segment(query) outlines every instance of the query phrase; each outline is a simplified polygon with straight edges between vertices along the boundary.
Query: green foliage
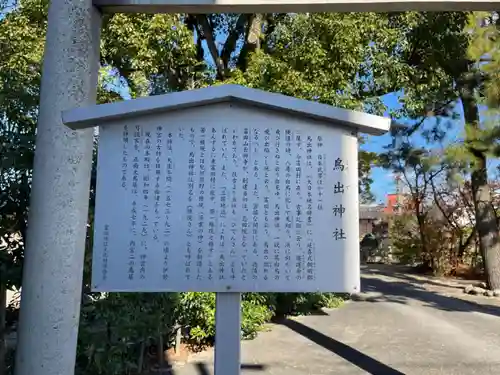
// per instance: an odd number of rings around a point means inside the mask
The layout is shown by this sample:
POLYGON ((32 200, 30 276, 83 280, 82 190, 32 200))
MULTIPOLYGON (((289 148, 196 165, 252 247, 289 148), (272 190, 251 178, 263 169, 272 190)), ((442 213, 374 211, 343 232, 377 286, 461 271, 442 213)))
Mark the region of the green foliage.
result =
MULTIPOLYGON (((176 327, 180 327, 185 342, 195 350, 214 344, 215 334, 215 293, 186 292, 181 293, 146 294, 142 293, 116 293, 97 295, 85 299, 82 309, 78 347, 77 368, 77 375, 117 375, 137 373, 147 366, 146 356, 149 348, 162 346, 162 350, 170 348, 174 341, 176 327)), ((344 297, 329 293, 293 294, 268 294, 248 293, 243 295, 241 308, 242 316, 241 334, 243 339, 252 339, 273 316, 308 314, 323 307, 339 307, 344 297)))
POLYGON ((21 280, 21 270, 23 255, 23 241, 26 229, 33 155, 33 137, 37 110, 40 79, 40 62, 43 51, 43 38, 44 22, 40 17, 41 7, 35 7, 27 14, 8 14, 0 23, 0 53, 2 57, 0 64, 0 227, 0 242, 5 244, 5 248, 0 244, 0 282, 8 288, 19 287, 21 280))
MULTIPOLYGON (((193 345, 198 346, 208 345, 212 344, 215 337, 215 293, 191 293, 184 293, 180 308, 182 312, 179 322, 182 326, 187 328, 186 337, 187 342, 193 345)), ((242 319, 241 334, 243 339, 248 339, 253 338, 260 329, 264 323, 270 320, 273 314, 267 303, 267 300, 262 295, 254 293, 243 294, 241 307, 242 315, 242 319)))
MULTIPOLYGON (((471 184, 474 215, 478 219, 474 226, 477 231, 479 245, 484 261, 488 283, 493 288, 500 288, 500 237, 497 224, 497 219, 489 184, 488 171, 488 157, 499 155, 498 137, 500 133, 497 113, 485 122, 485 116, 480 111, 480 104, 496 105, 498 68, 498 13, 443 12, 445 13, 407 13, 395 15, 393 19, 404 31, 405 44, 401 54, 408 63, 408 67, 405 71, 403 84, 404 96, 400 100, 402 105, 400 110, 394 112, 394 116, 404 116, 413 120, 413 124, 403 131, 406 135, 419 134, 429 143, 441 142, 445 137, 448 130, 453 126, 463 130, 464 137, 446 159, 441 161, 449 173, 456 171, 464 172, 471 184), (428 118, 436 119, 433 125, 426 129, 424 125, 429 123, 428 118), (457 105, 461 107, 462 111, 456 111, 457 105), (448 163, 453 164, 450 169, 448 163)), ((423 221, 419 219, 419 225, 422 229, 423 221)))
POLYGON ((82 304, 77 364, 77 374, 103 374, 110 375, 127 374, 137 370, 145 355, 143 345, 156 343, 159 337, 171 337, 179 297, 175 294, 112 293, 105 295, 96 296, 95 300, 88 296, 82 304))
POLYGON ((199 80, 203 78, 205 63, 197 59, 196 50, 192 33, 183 23, 180 15, 160 14, 151 15, 145 14, 132 15, 126 14, 116 14, 105 17, 102 33, 102 43, 101 56, 102 64, 117 69, 119 83, 126 83, 131 98, 152 94, 156 94, 196 87, 199 80))
POLYGON ((244 339, 251 339, 255 337, 258 332, 262 329, 263 324, 269 321, 273 317, 273 313, 272 309, 267 302, 263 294, 251 293, 245 293, 242 298, 242 317, 241 334, 244 339))
POLYGON ((182 305, 181 309, 182 313, 179 323, 188 330, 186 333, 191 344, 202 346, 212 343, 215 335, 215 293, 210 293, 189 292, 184 294, 181 301, 182 305))
MULTIPOLYGON (((358 166, 358 171, 360 199, 361 203, 371 203, 374 201, 374 197, 371 191, 371 184, 373 183, 373 179, 371 177, 371 171, 372 167, 380 165, 379 155, 374 152, 369 152, 360 150, 358 157, 359 161, 358 166)), ((365 143, 365 139, 361 136, 359 140, 360 145, 363 145, 365 143)))
POLYGON ((250 86, 347 108, 358 109, 369 107, 375 112, 383 110, 379 98, 380 90, 385 92, 391 90, 382 84, 385 80, 383 67, 389 66, 391 50, 394 46, 395 30, 391 30, 385 17, 375 14, 305 14, 279 15, 279 22, 271 16, 264 24, 265 31, 261 37, 262 48, 250 56, 245 66, 233 71, 230 80, 250 86), (376 82, 371 86, 374 77, 376 82))
POLYGON ((394 219, 391 223, 389 234, 390 241, 393 254, 401 263, 411 265, 417 264, 421 262, 423 258, 422 255, 422 245, 417 231, 415 231, 417 224, 413 215, 403 215, 394 219))
POLYGON ((470 30, 471 42, 468 46, 468 57, 475 63, 475 67, 479 70, 484 81, 482 82, 483 88, 482 97, 489 108, 498 108, 500 104, 500 51, 498 47, 500 43, 500 23, 497 12, 476 12, 469 15, 467 28, 470 30))
POLYGON ((281 317, 289 315, 306 315, 315 312, 322 308, 331 308, 340 306, 340 305, 345 297, 341 295, 332 293, 272 293, 268 295, 268 302, 273 310, 276 317, 281 317))

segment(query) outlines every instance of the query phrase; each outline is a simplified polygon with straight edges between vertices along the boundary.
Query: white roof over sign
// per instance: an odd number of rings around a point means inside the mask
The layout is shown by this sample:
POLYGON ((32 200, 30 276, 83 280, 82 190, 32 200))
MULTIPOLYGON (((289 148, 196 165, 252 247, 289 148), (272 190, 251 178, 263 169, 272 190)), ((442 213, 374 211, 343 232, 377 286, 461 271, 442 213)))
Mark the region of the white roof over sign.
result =
POLYGON ((74 109, 63 112, 63 123, 73 129, 80 129, 102 125, 111 121, 178 110, 227 102, 237 102, 256 107, 322 121, 333 126, 347 127, 359 132, 375 135, 380 135, 385 133, 390 129, 391 119, 356 111, 347 110, 320 103, 236 85, 219 85, 200 89, 146 97, 137 99, 74 109))

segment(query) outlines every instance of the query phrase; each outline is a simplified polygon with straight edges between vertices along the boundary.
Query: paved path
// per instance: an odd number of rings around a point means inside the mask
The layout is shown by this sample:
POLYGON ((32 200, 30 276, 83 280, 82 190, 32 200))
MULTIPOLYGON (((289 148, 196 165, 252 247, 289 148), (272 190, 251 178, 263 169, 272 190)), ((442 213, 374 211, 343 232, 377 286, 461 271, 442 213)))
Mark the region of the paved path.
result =
MULTIPOLYGON (((242 342, 242 374, 282 375, 327 374, 355 375, 362 374, 395 375, 405 374, 426 375, 444 374, 448 375, 465 374, 500 375, 500 306, 482 306, 427 290, 419 283, 410 282, 411 277, 389 271, 384 267, 371 267, 364 271, 362 286, 364 293, 341 308, 327 311, 325 315, 302 317, 271 326, 271 330, 260 334, 255 340, 242 342)), ((212 373, 213 352, 205 352, 192 357, 190 362, 173 370, 174 375, 206 375, 212 373)))

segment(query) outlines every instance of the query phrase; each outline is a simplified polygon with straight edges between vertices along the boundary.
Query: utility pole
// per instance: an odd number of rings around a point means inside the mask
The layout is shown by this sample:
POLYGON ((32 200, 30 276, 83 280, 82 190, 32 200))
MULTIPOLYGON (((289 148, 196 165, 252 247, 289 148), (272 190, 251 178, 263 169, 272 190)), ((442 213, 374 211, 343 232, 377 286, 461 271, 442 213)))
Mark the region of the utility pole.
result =
POLYGON ((400 214, 402 210, 402 200, 401 181, 401 175, 398 173, 395 174, 396 194, 396 203, 395 212, 396 214, 400 214))

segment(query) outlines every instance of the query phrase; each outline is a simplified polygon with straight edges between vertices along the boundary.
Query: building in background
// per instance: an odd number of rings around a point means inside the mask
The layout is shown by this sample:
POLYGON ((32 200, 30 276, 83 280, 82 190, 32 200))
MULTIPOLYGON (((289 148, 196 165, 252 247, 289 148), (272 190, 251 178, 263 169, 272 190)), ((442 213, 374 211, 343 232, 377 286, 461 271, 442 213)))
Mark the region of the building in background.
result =
POLYGON ((376 204, 361 204, 359 211, 360 239, 364 238, 368 233, 373 233, 377 226, 383 221, 384 215, 384 205, 376 204))
POLYGON ((388 225, 388 219, 393 215, 397 215, 405 212, 408 207, 409 201, 407 196, 403 193, 399 192, 389 193, 386 196, 386 200, 385 204, 360 204, 359 211, 360 237, 362 239, 366 234, 378 232, 386 232, 388 225))
POLYGON ((361 260, 362 263, 370 262, 391 262, 392 258, 390 254, 389 238, 389 222, 391 217, 405 212, 409 201, 402 192, 398 191, 395 193, 390 193, 386 195, 386 200, 384 204, 360 204, 359 209, 360 242, 361 260))

